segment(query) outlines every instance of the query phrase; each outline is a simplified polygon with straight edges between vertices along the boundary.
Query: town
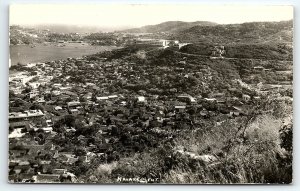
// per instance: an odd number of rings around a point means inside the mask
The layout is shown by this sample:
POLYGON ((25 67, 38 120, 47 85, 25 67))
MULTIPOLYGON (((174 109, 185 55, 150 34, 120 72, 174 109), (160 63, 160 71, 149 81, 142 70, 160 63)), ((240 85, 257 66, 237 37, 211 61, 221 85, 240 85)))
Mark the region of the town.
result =
MULTIPOLYGON (((210 122, 217 126, 221 125, 228 120, 234 120, 242 116, 247 116, 253 107, 258 105, 271 94, 287 92, 288 88, 283 89, 283 85, 262 85, 258 87, 248 85, 240 80, 232 78, 231 82, 216 84, 216 74, 211 74, 214 70, 207 64, 193 64, 198 58, 191 56, 181 55, 175 52, 169 65, 165 66, 161 59, 155 67, 152 63, 142 62, 147 51, 141 48, 134 54, 122 59, 115 59, 93 55, 80 58, 71 58, 43 63, 35 63, 13 66, 14 72, 10 74, 9 83, 10 92, 9 115, 9 136, 10 148, 9 171, 11 181, 22 182, 80 182, 80 177, 91 169, 96 163, 105 164, 142 152, 147 148, 155 148, 163 144, 169 144, 174 145, 174 139, 186 130, 195 131, 210 122)), ((200 155, 197 159, 209 163, 216 163, 217 159, 212 155, 200 155)), ((252 66, 251 73, 260 73, 267 69, 262 66, 252 66)), ((165 54, 174 51, 163 48, 148 53, 165 54)), ((278 100, 292 102, 292 98, 287 95, 274 98, 278 100)), ((97 182, 93 176, 89 177, 83 176, 89 180, 97 182)), ((201 58, 202 62, 209 62, 210 58, 201 58)), ((148 59, 155 59, 148 55, 148 59)), ((168 59, 168 54, 163 56, 168 59)))
POLYGON ((71 27, 65 32, 54 32, 48 29, 33 29, 17 26, 10 26, 10 37, 11 57, 9 67, 9 157, 8 180, 12 183, 93 183, 168 184, 173 183, 184 184, 276 183, 287 184, 292 182, 293 92, 293 20, 276 22, 253 22, 238 24, 221 24, 205 21, 186 22, 180 21, 168 21, 159 24, 124 30, 105 32, 88 32, 80 33, 71 27))

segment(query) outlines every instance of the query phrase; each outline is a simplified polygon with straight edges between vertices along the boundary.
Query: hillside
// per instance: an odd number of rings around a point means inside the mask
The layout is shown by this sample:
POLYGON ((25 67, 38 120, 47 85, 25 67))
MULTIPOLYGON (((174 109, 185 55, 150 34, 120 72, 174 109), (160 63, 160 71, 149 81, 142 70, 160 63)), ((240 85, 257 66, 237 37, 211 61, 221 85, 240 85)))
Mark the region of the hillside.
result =
POLYGON ((181 31, 188 29, 192 27, 199 26, 213 26, 217 25, 217 23, 205 21, 188 22, 178 21, 167 21, 169 22, 165 22, 155 25, 149 25, 138 28, 135 28, 123 31, 123 32, 136 33, 149 33, 166 32, 173 33, 181 31))
POLYGON ((59 40, 72 41, 80 40, 82 36, 76 33, 58 33, 48 29, 30 28, 20 26, 16 25, 12 25, 14 26, 10 26, 10 45, 27 44, 41 43, 48 42, 55 42, 59 40))
MULTIPOLYGON (((246 44, 242 43, 238 44, 228 44, 224 43, 224 48, 225 52, 222 56, 226 58, 246 58, 251 59, 251 58, 255 59, 278 60, 287 60, 292 61, 293 57, 293 49, 291 44, 283 43, 258 43, 246 44)), ((184 53, 191 54, 206 56, 211 56, 213 51, 215 47, 212 43, 198 43, 196 44, 190 44, 181 48, 180 52, 184 53)))
POLYGON ((239 24, 218 25, 208 26, 195 26, 184 30, 179 32, 175 35, 178 40, 185 42, 200 43, 221 43, 225 44, 230 43, 249 43, 284 42, 293 42, 293 20, 288 21, 274 22, 255 22, 239 24))
POLYGON ((26 44, 39 43, 44 41, 46 37, 47 33, 47 32, 29 28, 25 28, 18 26, 10 26, 10 42, 12 45, 19 44, 26 44))
MULTIPOLYGON (((154 103, 155 107, 160 103, 159 108, 164 108, 168 116, 172 115, 165 104, 171 104, 174 96, 184 94, 190 95, 197 98, 197 104, 190 106, 183 113, 175 112, 173 123, 166 122, 160 125, 155 124, 148 126, 143 134, 150 137, 149 132, 157 132, 162 139, 151 138, 151 143, 148 150, 126 158, 122 158, 116 163, 111 163, 109 176, 97 176, 99 182, 110 182, 119 177, 140 177, 149 176, 160 177, 162 183, 218 183, 255 183, 259 182, 266 183, 274 182, 287 183, 291 181, 291 161, 288 148, 283 148, 286 141, 290 139, 291 131, 284 135, 285 127, 282 122, 286 116, 292 116, 292 61, 279 61, 276 56, 271 54, 266 57, 271 60, 249 59, 212 59, 208 57, 185 54, 171 49, 159 49, 150 51, 145 47, 138 47, 134 46, 95 55, 88 58, 94 61, 106 57, 106 63, 116 63, 125 61, 125 66, 130 66, 129 70, 123 70, 126 76, 132 76, 120 82, 115 82, 114 88, 120 86, 127 91, 136 94, 157 95, 160 99, 148 103, 154 103), (215 156, 217 162, 196 162, 203 156, 210 157, 215 156), (232 107, 243 112, 240 116, 228 117, 232 107), (177 136, 172 136, 171 141, 161 135, 173 132, 178 132, 177 136), (285 83, 285 88, 271 88, 285 83), (280 152, 285 152, 285 159, 281 159, 280 152), (203 172, 203 176, 193 175, 199 172, 203 172), (256 70, 259 65, 264 70, 256 70), (227 174, 229 168, 231 173, 227 174)), ((249 51, 254 47, 254 51, 259 51, 259 47, 250 44, 239 48, 249 51)), ((235 47, 230 47, 229 54, 239 53, 235 47)), ((201 50, 208 48, 203 46, 194 48, 201 50)), ((96 174, 103 173, 102 167, 96 174)))

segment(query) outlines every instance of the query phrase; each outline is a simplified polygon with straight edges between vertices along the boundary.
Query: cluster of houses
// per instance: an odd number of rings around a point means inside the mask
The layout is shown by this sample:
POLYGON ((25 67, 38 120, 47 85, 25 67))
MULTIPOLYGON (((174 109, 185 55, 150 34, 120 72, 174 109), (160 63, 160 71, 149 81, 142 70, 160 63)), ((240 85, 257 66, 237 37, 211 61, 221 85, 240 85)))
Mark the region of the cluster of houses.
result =
POLYGON ((139 38, 141 37, 134 39, 134 43, 137 44, 150 45, 164 48, 165 49, 171 47, 175 47, 179 49, 180 49, 184 46, 185 46, 192 43, 187 43, 179 42, 179 40, 171 40, 161 39, 143 38, 139 38))
POLYGON ((18 71, 11 73, 9 80, 10 97, 9 114, 9 138, 10 146, 9 173, 10 181, 25 182, 78 182, 74 168, 78 162, 89 164, 96 158, 104 162, 108 162, 155 145, 163 141, 171 141, 178 129, 191 129, 199 127, 203 121, 208 118, 218 116, 219 121, 246 115, 253 103, 260 100, 260 96, 243 93, 237 94, 237 89, 233 88, 229 89, 229 93, 211 92, 207 96, 195 95, 184 92, 179 88, 164 88, 169 86, 169 82, 162 78, 167 78, 168 73, 172 77, 172 72, 177 74, 180 79, 185 80, 198 73, 190 70, 180 69, 186 65, 186 60, 182 60, 178 66, 164 68, 160 66, 155 68, 147 65, 141 65, 118 59, 106 62, 106 58, 94 60, 87 56, 80 58, 71 58, 43 63, 28 64, 18 71), (73 149, 67 151, 59 144, 70 144, 67 138, 69 134, 76 137, 70 141, 83 146, 84 154, 79 154, 73 149), (79 134, 77 133, 90 131, 94 132, 92 134, 86 133, 79 134), (68 122, 70 118, 74 123, 68 122))

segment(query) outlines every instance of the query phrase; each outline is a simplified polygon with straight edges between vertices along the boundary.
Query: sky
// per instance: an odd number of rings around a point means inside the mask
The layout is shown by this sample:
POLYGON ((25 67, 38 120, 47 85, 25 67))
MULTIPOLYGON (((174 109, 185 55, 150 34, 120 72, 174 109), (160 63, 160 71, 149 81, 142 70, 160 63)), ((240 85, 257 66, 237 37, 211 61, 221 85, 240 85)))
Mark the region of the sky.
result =
POLYGON ((293 19, 293 6, 260 6, 246 5, 242 6, 222 5, 173 5, 167 5, 159 4, 155 5, 151 4, 146 5, 114 4, 14 4, 10 6, 10 24, 27 25, 54 24, 104 27, 117 28, 121 26, 138 27, 146 25, 157 24, 167 21, 186 21, 190 22, 195 21, 210 21, 222 24, 228 24, 249 22, 258 21, 280 21, 293 19))

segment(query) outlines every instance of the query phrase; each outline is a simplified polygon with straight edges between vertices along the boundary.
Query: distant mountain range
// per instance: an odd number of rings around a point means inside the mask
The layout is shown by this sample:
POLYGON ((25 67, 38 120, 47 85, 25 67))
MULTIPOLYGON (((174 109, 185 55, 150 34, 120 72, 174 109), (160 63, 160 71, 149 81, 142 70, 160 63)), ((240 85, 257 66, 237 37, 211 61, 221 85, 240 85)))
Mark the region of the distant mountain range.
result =
POLYGON ((211 43, 253 43, 260 42, 258 43, 281 42, 293 42, 293 20, 288 21, 272 22, 253 22, 238 24, 229 24, 223 25, 212 22, 204 21, 189 22, 177 21, 173 21, 165 22, 155 25, 149 25, 138 28, 135 28, 122 31, 122 32, 137 33, 158 33, 163 32, 172 34, 172 37, 184 42, 211 43))
POLYGON ((64 34, 71 33, 78 33, 82 34, 89 33, 108 32, 110 32, 118 30, 123 30, 128 29, 133 27, 129 26, 115 26, 111 27, 107 26, 87 26, 71 25, 53 24, 41 24, 37 25, 31 25, 23 26, 21 27, 29 28, 33 28, 39 30, 48 30, 55 33, 66 33, 64 34))
MULTIPOLYGON (((131 27, 122 26, 115 28, 87 27, 68 25, 38 25, 30 28, 26 28, 17 26, 11 26, 10 31, 12 44, 26 43, 44 41, 47 36, 46 33, 82 33, 80 34, 89 33, 95 33, 111 31, 134 33, 153 33, 148 38, 156 37, 154 38, 176 39, 182 42, 213 44, 224 44, 263 43, 289 43, 293 42, 293 20, 288 21, 274 22, 253 22, 238 24, 229 24, 223 25, 212 22, 204 21, 189 22, 177 21, 171 21, 165 22, 155 25, 148 25, 138 28, 127 29, 131 27)), ((63 38, 60 36, 56 38, 63 38)))
POLYGON ((151 33, 164 32, 173 33, 181 31, 188 29, 192 27, 199 26, 213 26, 217 25, 217 23, 205 21, 188 22, 178 21, 167 21, 169 22, 165 22, 155 25, 147 25, 139 28, 135 28, 122 31, 122 32, 137 33, 151 33))

